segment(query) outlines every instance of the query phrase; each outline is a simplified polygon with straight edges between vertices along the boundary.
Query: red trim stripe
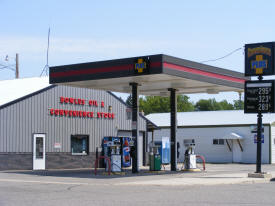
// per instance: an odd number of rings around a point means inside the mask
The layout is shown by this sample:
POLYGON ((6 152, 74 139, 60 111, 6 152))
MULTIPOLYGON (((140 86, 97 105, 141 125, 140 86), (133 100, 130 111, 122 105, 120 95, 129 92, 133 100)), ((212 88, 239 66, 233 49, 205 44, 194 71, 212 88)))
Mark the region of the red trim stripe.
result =
MULTIPOLYGON (((50 74, 51 79, 52 78, 65 77, 71 76, 86 75, 99 73, 114 72, 118 72, 123 71, 132 70, 134 66, 131 64, 127 65, 124 65, 108 67, 96 68, 85 69, 68 71, 58 72, 54 72, 50 74)), ((161 62, 151 62, 150 65, 150 67, 161 67, 161 62)))
POLYGON ((98 68, 94 68, 86 69, 76 70, 60 72, 55 72, 50 75, 53 78, 62 77, 75 76, 80 75, 84 75, 100 73, 112 72, 121 71, 129 70, 134 67, 132 66, 134 65, 123 65, 121 66, 106 67, 98 68))
POLYGON ((165 62, 163 63, 163 67, 165 67, 171 69, 177 70, 190 73, 213 78, 226 80, 229 81, 240 83, 245 83, 245 80, 243 79, 227 76, 210 72, 203 71, 196 69, 190 68, 183 66, 181 66, 165 62))
POLYGON ((150 62, 150 68, 159 67, 161 67, 162 66, 162 62, 150 62))

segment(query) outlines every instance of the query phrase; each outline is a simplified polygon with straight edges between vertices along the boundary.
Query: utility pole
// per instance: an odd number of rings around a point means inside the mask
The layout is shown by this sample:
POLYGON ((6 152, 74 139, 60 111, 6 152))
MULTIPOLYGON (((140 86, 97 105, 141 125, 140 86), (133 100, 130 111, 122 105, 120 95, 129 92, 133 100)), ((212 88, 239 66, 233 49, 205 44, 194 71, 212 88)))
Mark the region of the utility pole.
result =
POLYGON ((16 64, 15 77, 17 80, 19 77, 19 55, 20 54, 16 53, 16 64))

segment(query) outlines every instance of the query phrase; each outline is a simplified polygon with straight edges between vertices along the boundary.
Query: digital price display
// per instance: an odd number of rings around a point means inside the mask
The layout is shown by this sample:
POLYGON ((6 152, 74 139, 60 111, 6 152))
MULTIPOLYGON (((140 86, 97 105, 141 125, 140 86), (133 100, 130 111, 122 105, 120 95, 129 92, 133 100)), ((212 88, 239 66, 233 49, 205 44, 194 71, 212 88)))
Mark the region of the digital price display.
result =
POLYGON ((257 112, 266 113, 274 113, 274 84, 275 80, 265 80, 261 81, 246 81, 245 86, 245 94, 244 109, 244 113, 259 113, 257 112))

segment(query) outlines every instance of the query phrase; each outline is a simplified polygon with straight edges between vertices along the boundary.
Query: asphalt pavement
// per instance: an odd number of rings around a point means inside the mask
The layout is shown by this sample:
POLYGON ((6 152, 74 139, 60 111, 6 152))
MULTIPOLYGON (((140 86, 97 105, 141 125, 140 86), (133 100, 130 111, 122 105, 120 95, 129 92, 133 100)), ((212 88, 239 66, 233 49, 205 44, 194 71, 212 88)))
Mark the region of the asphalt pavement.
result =
MULTIPOLYGON (((248 173, 255 172, 255 165, 243 164, 206 164, 206 171, 196 172, 185 172, 181 171, 173 172, 169 171, 169 166, 162 171, 158 172, 149 172, 147 167, 143 167, 138 174, 132 174, 130 170, 125 170, 123 174, 114 174, 110 176, 104 171, 100 170, 96 176, 93 169, 65 170, 25 171, 4 171, 0 172, 0 205, 8 206, 19 205, 116 205, 177 205, 181 204, 188 205, 274 205, 275 197, 273 194, 275 190, 275 179, 271 178, 247 178, 248 173)), ((262 165, 262 171, 269 172, 275 177, 275 165, 262 165)))

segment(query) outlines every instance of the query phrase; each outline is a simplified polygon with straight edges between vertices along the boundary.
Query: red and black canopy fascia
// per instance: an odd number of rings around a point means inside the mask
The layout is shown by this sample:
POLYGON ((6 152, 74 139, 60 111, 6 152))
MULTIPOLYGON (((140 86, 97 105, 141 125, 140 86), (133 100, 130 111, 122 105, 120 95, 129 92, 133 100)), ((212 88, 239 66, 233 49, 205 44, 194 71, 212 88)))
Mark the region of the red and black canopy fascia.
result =
POLYGON ((129 58, 112 60, 87 63, 67 65, 62 66, 50 67, 50 84, 58 83, 79 81, 104 79, 113 78, 129 77, 134 76, 141 76, 135 73, 134 68, 135 61, 139 58, 149 58, 149 70, 148 74, 162 74, 162 55, 152 55, 150 56, 146 56, 129 58))
POLYGON ((249 80, 251 78, 244 77, 243 73, 228 70, 203 64, 182 59, 166 55, 160 54, 158 55, 154 55, 121 59, 112 60, 78 64, 50 67, 50 84, 90 80, 96 80, 114 78, 130 77, 146 75, 163 74, 185 78, 227 86, 231 86, 243 89, 245 80, 249 80), (135 63, 138 58, 147 58, 149 62, 149 72, 145 74, 139 74, 135 73, 134 68, 135 63))
POLYGON ((163 60, 162 65, 163 73, 174 76, 177 76, 190 79, 195 80, 221 85, 239 88, 244 89, 244 84, 246 80, 250 80, 250 78, 245 77, 243 73, 233 71, 212 66, 200 63, 182 59, 166 55, 163 55, 163 60))

